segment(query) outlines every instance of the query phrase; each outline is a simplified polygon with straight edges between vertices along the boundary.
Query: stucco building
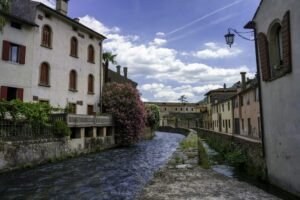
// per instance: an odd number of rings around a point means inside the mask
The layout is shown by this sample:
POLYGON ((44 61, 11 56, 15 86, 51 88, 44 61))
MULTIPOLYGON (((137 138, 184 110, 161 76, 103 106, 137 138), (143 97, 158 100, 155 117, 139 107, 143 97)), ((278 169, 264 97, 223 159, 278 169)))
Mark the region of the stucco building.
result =
POLYGON ((299 35, 300 31, 300 0, 294 0, 274 1, 272 0, 262 0, 260 5, 252 21, 247 24, 245 28, 251 28, 255 30, 255 35, 257 40, 258 68, 261 84, 261 97, 263 124, 263 136, 265 148, 265 154, 268 170, 269 179, 272 183, 300 196, 300 113, 300 88, 299 90, 300 81, 299 77, 300 73, 300 39, 299 35))
POLYGON ((232 97, 233 107, 233 129, 234 127, 233 133, 239 135, 253 138, 254 139, 261 139, 261 121, 260 110, 259 93, 258 82, 257 78, 250 79, 246 78, 246 73, 241 71, 241 82, 240 86, 237 90, 237 94, 232 97))
POLYGON ((52 9, 41 3, 35 2, 28 0, 13 0, 11 6, 11 10, 9 14, 5 14, 7 23, 0 34, 0 39, 2 44, 0 48, 0 55, 2 55, 0 62, 0 98, 8 100, 17 99, 17 98, 27 102, 36 101, 49 102, 52 106, 69 107, 72 113, 81 114, 92 114, 100 111, 100 100, 103 80, 102 59, 102 42, 106 37, 96 32, 81 24, 78 19, 72 19, 67 16, 68 10, 68 0, 57 0, 56 9, 52 9))

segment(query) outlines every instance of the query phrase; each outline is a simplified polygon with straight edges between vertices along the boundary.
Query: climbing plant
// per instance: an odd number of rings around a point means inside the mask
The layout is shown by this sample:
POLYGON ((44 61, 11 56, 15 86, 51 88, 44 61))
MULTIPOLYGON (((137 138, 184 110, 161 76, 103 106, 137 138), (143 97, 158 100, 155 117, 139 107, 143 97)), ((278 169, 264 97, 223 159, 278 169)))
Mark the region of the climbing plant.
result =
POLYGON ((116 140, 120 145, 127 146, 137 143, 140 139, 144 131, 145 126, 146 114, 145 110, 144 105, 141 100, 139 93, 137 89, 128 84, 109 83, 104 86, 103 93, 103 105, 105 110, 113 115, 116 127, 116 140))
POLYGON ((2 14, 7 13, 9 12, 11 0, 0 0, 0 31, 2 31, 4 26, 5 26, 6 22, 5 16, 2 14))
POLYGON ((152 130, 156 130, 158 129, 160 124, 159 125, 160 119, 160 110, 158 106, 157 105, 149 104, 145 106, 147 113, 147 126, 149 126, 152 130))

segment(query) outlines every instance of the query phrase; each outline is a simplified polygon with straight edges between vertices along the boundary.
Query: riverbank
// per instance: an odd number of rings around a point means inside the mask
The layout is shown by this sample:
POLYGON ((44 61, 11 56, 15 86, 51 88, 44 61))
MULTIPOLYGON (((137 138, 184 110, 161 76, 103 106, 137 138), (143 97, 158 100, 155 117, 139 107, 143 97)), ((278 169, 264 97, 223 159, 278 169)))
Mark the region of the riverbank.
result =
MULTIPOLYGON (((197 148, 192 148, 184 149, 181 144, 175 152, 167 164, 155 174, 154 178, 150 181, 140 194, 138 199, 143 200, 163 200, 168 199, 172 200, 201 199, 233 199, 250 200, 272 199, 276 200, 278 198, 256 187, 244 182, 241 182, 236 179, 230 178, 217 173, 210 169, 204 169, 198 165, 197 154, 197 148)), ((196 134, 194 131, 192 134, 196 134)))

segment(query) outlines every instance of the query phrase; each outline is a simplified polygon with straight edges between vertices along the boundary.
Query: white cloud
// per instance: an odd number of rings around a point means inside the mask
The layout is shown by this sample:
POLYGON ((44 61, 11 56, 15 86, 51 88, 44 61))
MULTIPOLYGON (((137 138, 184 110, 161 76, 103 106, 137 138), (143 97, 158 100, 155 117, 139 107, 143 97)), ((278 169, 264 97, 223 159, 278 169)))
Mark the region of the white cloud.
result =
POLYGON ((53 0, 31 0, 33 1, 40 2, 48 6, 48 7, 55 8, 56 4, 55 2, 57 1, 53 0))
MULTIPOLYGON (((117 62, 121 65, 129 67, 129 77, 134 78, 142 78, 146 82, 155 82, 157 84, 143 85, 142 90, 152 91, 155 98, 169 100, 173 100, 185 92, 188 97, 196 99, 196 95, 201 93, 191 89, 183 91, 178 88, 172 88, 172 86, 165 86, 164 84, 171 81, 175 84, 187 84, 192 88, 197 84, 202 86, 196 87, 199 92, 204 86, 219 85, 223 85, 223 83, 232 84, 240 79, 240 71, 248 72, 248 75, 253 75, 247 66, 236 66, 232 67, 218 66, 210 66, 203 63, 188 63, 181 60, 178 56, 183 54, 173 49, 160 46, 168 41, 156 37, 150 44, 139 44, 135 41, 139 40, 139 36, 122 35, 120 29, 116 28, 109 28, 94 18, 89 16, 84 17, 80 18, 80 22, 89 27, 103 34, 108 38, 104 44, 104 50, 113 52, 114 54, 118 54, 117 58, 117 62), (160 91, 157 90, 161 87, 160 91)), ((206 55, 202 51, 199 55, 203 57, 218 58, 233 56, 242 52, 238 49, 228 49, 223 52, 224 47, 221 47, 221 51, 219 51, 219 45, 213 42, 204 44, 209 51, 206 55)), ((184 52, 184 54, 191 54, 191 52, 184 52)), ((151 99, 147 95, 147 99, 151 99)))
POLYGON ((221 85, 212 85, 196 86, 194 87, 190 85, 185 85, 178 87, 173 87, 169 85, 167 86, 163 84, 158 84, 155 83, 151 84, 145 84, 140 86, 139 89, 143 92, 152 92, 155 99, 155 101, 178 101, 178 99, 181 95, 185 95, 191 103, 192 102, 197 102, 201 100, 203 95, 207 92, 211 90, 216 89, 221 87, 221 85))
POLYGON ((151 46, 161 46, 167 43, 167 40, 158 38, 156 38, 151 42, 148 44, 151 46))
POLYGON ((205 59, 217 59, 222 58, 233 57, 238 55, 243 52, 242 51, 241 49, 234 47, 230 48, 226 46, 219 46, 218 44, 211 42, 205 44, 206 49, 201 50, 196 52, 193 52, 192 55, 198 58, 205 59))
POLYGON ((165 33, 161 32, 157 32, 156 35, 156 36, 161 37, 165 36, 165 33))

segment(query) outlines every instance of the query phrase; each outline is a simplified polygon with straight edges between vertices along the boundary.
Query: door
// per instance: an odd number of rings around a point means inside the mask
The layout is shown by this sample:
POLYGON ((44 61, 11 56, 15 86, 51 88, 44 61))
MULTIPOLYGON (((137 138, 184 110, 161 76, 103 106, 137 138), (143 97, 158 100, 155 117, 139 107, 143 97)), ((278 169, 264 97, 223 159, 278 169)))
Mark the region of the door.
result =
POLYGON ((222 119, 220 113, 218 117, 219 119, 219 132, 222 132, 222 119))
POLYGON ((252 136, 252 129, 251 122, 251 118, 248 118, 248 135, 251 136, 252 136))
POLYGON ((235 118, 234 121, 234 130, 235 128, 234 133, 240 135, 240 123, 239 118, 235 118))

